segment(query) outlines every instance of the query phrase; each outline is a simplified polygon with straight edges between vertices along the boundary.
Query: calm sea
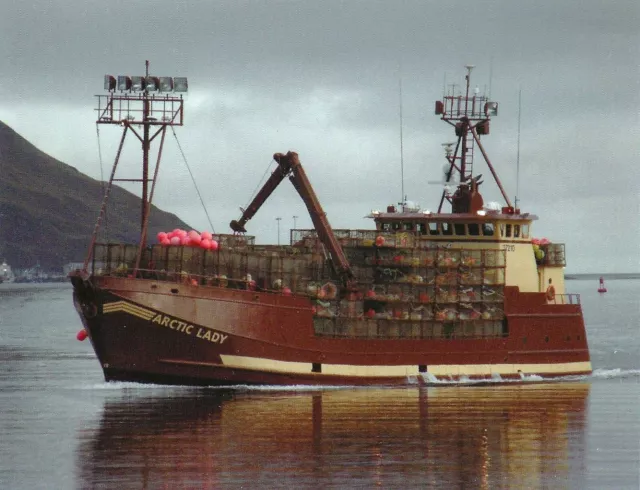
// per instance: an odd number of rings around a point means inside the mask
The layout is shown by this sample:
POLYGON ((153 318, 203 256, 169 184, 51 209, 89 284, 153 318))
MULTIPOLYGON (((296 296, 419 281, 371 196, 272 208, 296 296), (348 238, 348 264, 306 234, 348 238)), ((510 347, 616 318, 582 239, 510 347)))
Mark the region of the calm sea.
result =
POLYGON ((81 325, 72 305, 70 285, 0 285, 0 489, 146 488, 345 488, 620 489, 639 490, 640 478, 640 280, 608 281, 608 294, 598 295, 596 281, 568 281, 570 292, 581 293, 595 372, 593 376, 554 383, 519 384, 505 383, 490 387, 447 384, 426 388, 309 389, 302 387, 221 390, 105 383, 89 342, 79 342, 74 338, 81 325))

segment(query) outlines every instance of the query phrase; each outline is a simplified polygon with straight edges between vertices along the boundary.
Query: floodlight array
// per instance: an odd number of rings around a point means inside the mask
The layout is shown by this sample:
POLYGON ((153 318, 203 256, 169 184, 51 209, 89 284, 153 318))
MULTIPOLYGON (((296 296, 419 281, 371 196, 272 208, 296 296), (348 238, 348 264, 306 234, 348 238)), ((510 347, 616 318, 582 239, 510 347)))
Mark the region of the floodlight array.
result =
POLYGON ((111 92, 117 90, 121 92, 160 92, 164 93, 171 92, 177 92, 184 93, 188 91, 188 82, 186 77, 176 77, 134 76, 118 75, 117 79, 111 75, 105 75, 104 82, 104 89, 111 92))
POLYGON ((498 114, 498 103, 496 102, 486 102, 484 107, 485 115, 489 117, 490 116, 497 116, 498 114))

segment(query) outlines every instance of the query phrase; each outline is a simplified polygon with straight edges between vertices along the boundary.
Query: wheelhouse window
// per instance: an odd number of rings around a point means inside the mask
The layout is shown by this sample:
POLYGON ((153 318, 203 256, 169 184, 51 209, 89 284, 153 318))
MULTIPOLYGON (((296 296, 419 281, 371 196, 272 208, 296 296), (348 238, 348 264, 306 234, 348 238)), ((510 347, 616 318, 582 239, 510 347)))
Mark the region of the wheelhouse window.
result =
POLYGON ((479 236, 480 234, 480 228, 478 223, 471 223, 467 224, 468 234, 472 236, 479 236))
POLYGON ((454 227, 455 235, 462 236, 466 235, 466 227, 464 223, 454 223, 454 227))
POLYGON ((416 223, 415 228, 415 229, 418 234, 425 235, 426 233, 426 227, 424 223, 416 223))
POLYGON ((501 224, 500 227, 500 233, 502 237, 511 237, 512 229, 512 225, 510 224, 501 224))
POLYGON ((482 227, 483 235, 486 236, 494 236, 495 234, 495 228, 494 223, 483 223, 482 227))
POLYGON ((395 223, 392 223, 392 227, 393 231, 399 231, 401 228, 401 224, 397 222, 393 222, 395 223))
POLYGON ((391 230, 391 224, 387 222, 383 223, 382 224, 382 231, 390 232, 391 230))
POLYGON ((440 233, 438 225, 438 223, 434 222, 430 222, 428 223, 429 233, 431 235, 439 235, 440 233))
POLYGON ((511 237, 512 235, 512 226, 511 224, 507 224, 506 226, 506 230, 505 235, 507 237, 511 237))
POLYGON ((525 239, 529 238, 529 224, 523 224, 521 227, 522 238, 526 238, 525 239))
POLYGON ((414 224, 410 222, 406 222, 402 223, 402 229, 405 231, 413 231, 414 227, 414 224))
POLYGON ((514 238, 519 238, 520 236, 520 225, 516 224, 513 227, 513 234, 514 238))
POLYGON ((440 224, 442 232, 442 235, 453 235, 453 229, 450 223, 446 222, 444 222, 440 224))

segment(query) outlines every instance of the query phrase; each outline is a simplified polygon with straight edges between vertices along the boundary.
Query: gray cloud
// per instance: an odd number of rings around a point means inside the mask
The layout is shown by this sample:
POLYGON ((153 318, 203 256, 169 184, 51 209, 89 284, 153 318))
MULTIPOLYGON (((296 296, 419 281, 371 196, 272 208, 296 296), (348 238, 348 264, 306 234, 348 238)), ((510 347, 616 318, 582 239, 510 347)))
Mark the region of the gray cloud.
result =
MULTIPOLYGON (((411 198, 432 209, 438 203, 439 189, 425 182, 438 179, 443 162, 441 143, 453 139, 452 131, 433 115, 433 102, 442 95, 443 83, 463 83, 464 64, 476 63, 472 81, 501 103, 499 117, 492 121, 492 134, 483 140, 512 198, 514 194, 519 89, 522 93, 520 195, 522 207, 541 216, 536 229, 578 251, 568 269, 575 271, 605 270, 594 258, 616 252, 608 270, 638 270, 640 147, 639 105, 640 5, 637 1, 572 1, 545 3, 530 1, 448 2, 407 1, 295 2, 128 1, 92 2, 68 0, 64 2, 14 2, 4 6, 0 26, 0 118, 46 152, 99 179, 93 94, 100 92, 103 74, 142 74, 146 58, 157 75, 188 75, 191 89, 186 105, 186 127, 176 130, 219 232, 247 201, 275 151, 298 150, 334 226, 369 226, 361 217, 370 210, 400 200, 398 94, 399 78, 403 85, 405 189, 411 198), (593 241, 595 231, 606 238, 593 241)), ((168 140, 156 202, 199 228, 209 227, 172 138, 168 140)), ((275 216, 299 216, 298 226, 311 226, 296 192, 284 184, 249 225, 261 241, 276 241, 275 216)), ((114 128, 100 128, 105 168, 114 155, 118 134, 114 128)), ((136 172, 137 145, 129 142, 122 172, 136 172)), ((487 182, 485 200, 499 200, 497 188, 487 182)), ((481 163, 476 171, 488 174, 481 163)))

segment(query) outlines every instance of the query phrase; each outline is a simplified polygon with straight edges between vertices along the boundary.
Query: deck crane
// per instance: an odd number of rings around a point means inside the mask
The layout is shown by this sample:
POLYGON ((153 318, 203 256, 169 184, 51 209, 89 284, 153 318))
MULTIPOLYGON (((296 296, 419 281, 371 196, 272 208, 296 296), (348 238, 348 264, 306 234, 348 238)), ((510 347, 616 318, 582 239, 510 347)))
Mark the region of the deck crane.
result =
POLYGON ((272 158, 278 163, 278 167, 272 174, 243 213, 240 219, 231 221, 230 226, 235 233, 246 233, 245 225, 256 213, 280 183, 288 176, 293 185, 305 204, 320 240, 328 252, 335 271, 342 284, 351 290, 354 276, 348 261, 341 247, 336 238, 318 199, 300 162, 296 152, 288 152, 287 154, 277 153, 272 158))

